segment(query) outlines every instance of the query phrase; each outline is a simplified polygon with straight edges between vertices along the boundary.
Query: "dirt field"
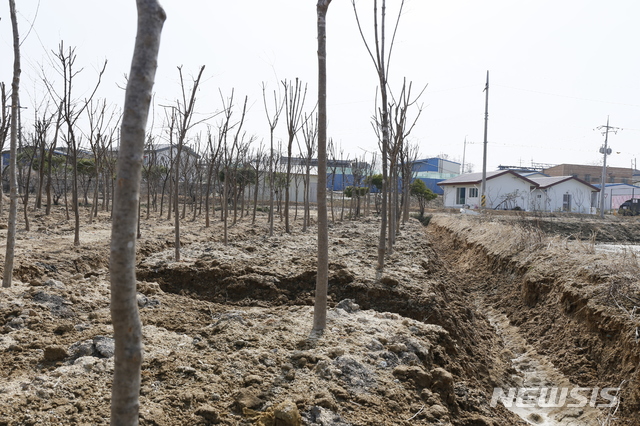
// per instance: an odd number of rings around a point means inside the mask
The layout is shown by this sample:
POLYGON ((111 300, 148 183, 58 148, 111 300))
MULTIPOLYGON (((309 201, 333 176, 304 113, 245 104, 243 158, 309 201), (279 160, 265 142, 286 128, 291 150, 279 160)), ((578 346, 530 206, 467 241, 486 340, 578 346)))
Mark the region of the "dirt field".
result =
MULTIPOLYGON (((555 385, 606 386, 622 384, 624 397, 611 424, 638 424, 638 353, 630 318, 601 293, 615 270, 603 275, 587 268, 566 270, 548 260, 545 269, 533 268, 534 252, 492 250, 481 243, 480 227, 457 215, 436 217, 426 229, 415 219, 404 225, 384 273, 375 272, 378 221, 374 218, 336 224, 330 230, 330 307, 328 328, 320 338, 310 339, 315 268, 315 237, 296 226, 290 236, 279 227, 270 239, 263 215, 254 226, 245 218, 230 229, 230 245, 223 246, 221 224, 216 220, 210 228, 189 220, 182 221, 182 262, 173 262, 173 234, 170 222, 153 218, 142 223, 142 238, 139 242, 138 302, 144 327, 145 355, 142 374, 141 425, 227 424, 308 425, 515 425, 527 422, 502 406, 490 407, 493 388, 536 385, 536 378, 555 385)), ((104 216, 90 226, 84 216, 80 247, 73 247, 73 225, 58 213, 51 217, 33 217, 31 233, 18 233, 15 287, 0 292, 0 425, 47 424, 108 424, 113 357, 109 307, 108 258, 109 220, 104 216)), ((587 407, 581 409, 518 413, 532 424, 603 425, 609 411, 587 407)), ((509 225, 498 221, 492 231, 510 239, 509 225)), ((570 249, 576 259, 584 258, 584 253, 570 249)))

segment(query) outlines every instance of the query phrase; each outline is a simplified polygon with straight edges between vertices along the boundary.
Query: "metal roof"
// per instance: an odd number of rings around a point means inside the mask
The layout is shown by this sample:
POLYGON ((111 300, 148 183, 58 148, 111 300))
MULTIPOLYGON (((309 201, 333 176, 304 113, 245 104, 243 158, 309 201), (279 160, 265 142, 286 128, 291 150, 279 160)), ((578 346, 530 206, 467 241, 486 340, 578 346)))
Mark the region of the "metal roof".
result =
MULTIPOLYGON (((529 175, 531 176, 524 176, 511 170, 498 170, 500 171, 486 172, 486 179, 488 180, 506 174, 510 174, 527 182, 541 189, 548 188, 554 185, 570 180, 574 180, 592 188, 596 191, 600 191, 597 187, 586 182, 578 178, 571 176, 561 176, 553 177, 529 175)), ((482 182, 482 173, 469 173, 452 178, 438 183, 438 185, 478 184, 482 182)))
MULTIPOLYGON (((469 173, 458 176, 438 183, 438 185, 447 185, 470 184, 478 184, 482 182, 482 173, 481 172, 477 173, 469 173)), ((517 173, 511 170, 500 170, 496 171, 486 172, 486 179, 488 180, 500 176, 508 174, 534 184, 535 184, 532 180, 517 173)))

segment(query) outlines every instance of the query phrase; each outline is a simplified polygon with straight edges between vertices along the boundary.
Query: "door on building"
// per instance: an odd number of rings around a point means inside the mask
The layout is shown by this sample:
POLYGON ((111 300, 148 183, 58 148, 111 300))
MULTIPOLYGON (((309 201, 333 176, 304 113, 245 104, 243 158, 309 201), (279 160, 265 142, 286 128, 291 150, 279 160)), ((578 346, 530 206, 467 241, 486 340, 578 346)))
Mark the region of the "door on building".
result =
POLYGON ((457 188, 456 191, 456 204, 463 205, 465 204, 466 200, 466 188, 462 187, 464 188, 457 188))

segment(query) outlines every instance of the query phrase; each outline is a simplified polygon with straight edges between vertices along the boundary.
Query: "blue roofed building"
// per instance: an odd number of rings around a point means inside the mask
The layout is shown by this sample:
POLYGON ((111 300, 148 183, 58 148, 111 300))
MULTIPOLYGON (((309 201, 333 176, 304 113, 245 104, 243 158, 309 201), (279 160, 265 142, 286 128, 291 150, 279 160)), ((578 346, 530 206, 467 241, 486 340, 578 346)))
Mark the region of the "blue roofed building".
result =
POLYGON ((422 180, 430 190, 439 195, 443 195, 443 189, 437 185, 439 182, 456 177, 460 175, 461 167, 460 163, 437 157, 415 160, 414 162, 413 169, 413 177, 422 180))

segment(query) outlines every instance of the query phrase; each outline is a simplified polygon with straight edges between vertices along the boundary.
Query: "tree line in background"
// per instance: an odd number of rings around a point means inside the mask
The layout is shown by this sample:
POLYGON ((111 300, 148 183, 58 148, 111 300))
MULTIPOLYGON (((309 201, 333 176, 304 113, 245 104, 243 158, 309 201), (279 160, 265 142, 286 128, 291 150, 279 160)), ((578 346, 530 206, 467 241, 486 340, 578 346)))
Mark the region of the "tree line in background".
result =
MULTIPOLYGON (((275 147, 272 134, 269 148, 255 135, 248 134, 243 128, 248 98, 236 105, 234 94, 221 98, 221 111, 196 123, 192 120, 197 107, 196 93, 204 66, 194 80, 186 83, 179 68, 182 98, 165 107, 163 123, 153 132, 147 132, 142 167, 141 219, 148 220, 153 214, 174 221, 178 237, 180 220, 197 220, 200 216, 208 227, 217 213, 225 225, 224 240, 227 244, 227 227, 248 216, 254 224, 257 212, 267 212, 271 236, 275 219, 284 222, 285 232, 291 232, 290 220, 302 222, 302 230, 307 231, 312 224, 311 210, 316 201, 313 176, 317 173, 317 115, 314 108, 304 111, 306 89, 300 81, 282 81, 284 96, 274 91, 272 100, 263 98, 271 134, 282 117, 287 130, 286 153, 280 141, 275 147), (193 132, 194 124, 204 124, 205 131, 193 132), (271 116, 266 106, 271 101, 274 106, 271 116)), ((80 208, 84 207, 87 222, 91 223, 100 211, 110 212, 115 191, 116 161, 120 143, 121 112, 105 99, 88 98, 71 102, 76 57, 72 48, 65 49, 61 42, 58 52, 59 66, 64 83, 59 91, 51 81, 43 80, 48 90, 44 100, 33 108, 32 126, 18 128, 16 159, 17 190, 20 197, 25 229, 29 231, 29 211, 42 211, 49 216, 53 205, 64 206, 67 218, 75 223, 74 244, 80 244, 80 208)), ((327 150, 328 187, 340 189, 328 193, 330 221, 353 219, 383 210, 385 188, 376 153, 353 158, 329 139, 327 150)), ((408 220, 410 195, 420 198, 425 189, 417 192, 412 187, 413 164, 419 147, 405 142, 402 121, 408 105, 397 109, 389 152, 387 193, 390 219, 396 222, 408 220)), ((3 191, 8 179, 7 164, 12 157, 4 149, 11 118, 5 113, 0 124, 0 146, 3 150, 3 191)), ((10 101, 5 86, 0 84, 3 112, 10 101)), ((179 258, 179 239, 175 256, 179 258)), ((18 124, 22 112, 18 110, 18 124)), ((0 210, 4 209, 0 196, 0 210)))
MULTIPOLYGON (((142 169, 141 216, 148 221, 153 213, 171 220, 177 210, 181 219, 194 220, 202 216, 208 227, 216 210, 222 220, 230 214, 231 225, 248 215, 255 224, 256 212, 270 212, 272 188, 275 217, 284 222, 288 203, 293 222, 301 218, 304 232, 311 224, 310 210, 315 201, 313 177, 317 168, 315 157, 315 138, 313 133, 305 133, 305 144, 295 157, 284 156, 277 149, 271 152, 253 138, 229 141, 219 137, 221 129, 209 129, 208 133, 181 142, 175 136, 165 141, 162 135, 147 134, 142 169), (175 200, 180 200, 176 209, 175 200)), ((92 107, 90 124, 88 141, 90 145, 77 147, 74 161, 71 147, 54 143, 65 137, 55 121, 38 118, 32 129, 22 129, 17 156, 17 182, 23 210, 25 230, 29 230, 28 211, 39 211, 49 216, 52 206, 64 206, 69 221, 74 211, 74 198, 86 211, 86 220, 90 224, 100 211, 110 212, 114 193, 115 167, 118 151, 117 125, 120 118, 105 108, 105 102, 101 99, 99 108, 92 107), (100 123, 113 123, 112 127, 102 129, 100 123)), ((382 174, 377 173, 375 154, 368 163, 364 157, 352 160, 330 141, 328 148, 328 186, 339 190, 328 192, 331 222, 381 212, 382 174)), ((406 206, 407 185, 398 186, 401 206, 406 206)), ((404 171, 411 195, 418 196, 410 182, 412 171, 409 166, 404 171)), ((7 187, 9 153, 4 153, 4 187, 7 187)), ((169 135, 173 130, 170 124, 164 131, 169 135)), ((412 163, 405 160, 405 167, 412 163)))

